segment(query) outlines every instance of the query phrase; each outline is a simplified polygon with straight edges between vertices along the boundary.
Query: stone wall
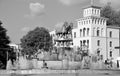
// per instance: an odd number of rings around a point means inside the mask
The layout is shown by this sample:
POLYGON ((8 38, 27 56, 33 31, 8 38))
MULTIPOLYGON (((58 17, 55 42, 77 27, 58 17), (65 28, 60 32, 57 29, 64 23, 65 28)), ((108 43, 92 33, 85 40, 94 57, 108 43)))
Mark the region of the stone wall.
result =
MULTIPOLYGON (((44 61, 47 63, 47 67, 50 69, 76 69, 80 67, 81 65, 81 63, 80 62, 76 62, 63 60, 64 61, 44 61)), ((40 69, 43 67, 43 61, 37 61, 37 68, 40 69)))

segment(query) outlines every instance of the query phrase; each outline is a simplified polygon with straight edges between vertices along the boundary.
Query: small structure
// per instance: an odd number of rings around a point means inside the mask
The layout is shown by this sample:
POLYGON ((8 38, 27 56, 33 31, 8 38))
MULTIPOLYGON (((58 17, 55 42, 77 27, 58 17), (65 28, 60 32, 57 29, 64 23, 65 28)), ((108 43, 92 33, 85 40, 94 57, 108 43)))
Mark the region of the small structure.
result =
POLYGON ((16 54, 16 59, 19 59, 19 55, 21 54, 20 49, 21 49, 19 44, 15 44, 11 43, 12 44, 9 44, 11 48, 16 54))
POLYGON ((63 54, 64 56, 68 54, 67 52, 69 51, 69 49, 70 51, 73 44, 72 39, 72 30, 73 24, 71 23, 70 25, 66 22, 58 24, 57 23, 55 30, 51 32, 50 31, 50 36, 51 34, 53 41, 53 45, 54 43, 53 47, 57 47, 57 49, 60 48, 62 48, 62 51, 58 51, 60 55, 62 52, 62 56, 63 54), (68 51, 67 51, 67 50, 68 50, 68 51))

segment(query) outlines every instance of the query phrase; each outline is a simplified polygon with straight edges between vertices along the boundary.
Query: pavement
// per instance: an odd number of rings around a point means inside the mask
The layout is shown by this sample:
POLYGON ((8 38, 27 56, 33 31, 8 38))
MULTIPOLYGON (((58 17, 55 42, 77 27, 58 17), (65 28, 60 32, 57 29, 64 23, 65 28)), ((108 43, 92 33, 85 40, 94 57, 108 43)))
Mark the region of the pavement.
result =
POLYGON ((120 70, 86 70, 88 69, 80 70, 48 70, 46 69, 42 70, 38 70, 35 69, 31 70, 15 70, 17 71, 9 70, 0 70, 0 76, 107 76, 105 75, 110 76, 120 76, 120 70))

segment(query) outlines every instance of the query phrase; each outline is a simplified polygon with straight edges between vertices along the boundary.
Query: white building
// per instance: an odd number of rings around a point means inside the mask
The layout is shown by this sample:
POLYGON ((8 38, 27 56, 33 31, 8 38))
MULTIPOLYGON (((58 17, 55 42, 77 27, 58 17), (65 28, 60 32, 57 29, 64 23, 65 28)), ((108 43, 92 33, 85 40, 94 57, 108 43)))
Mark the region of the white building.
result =
POLYGON ((8 45, 13 49, 13 50, 16 54, 18 60, 19 55, 21 54, 20 50, 21 48, 19 44, 16 44, 12 43, 8 45))
POLYGON ((73 46, 77 46, 82 47, 83 45, 88 47, 88 54, 91 55, 98 55, 98 54, 102 56, 103 60, 110 59, 111 59, 111 58, 115 60, 120 56, 120 52, 119 49, 116 49, 114 48, 120 45, 119 40, 120 39, 119 36, 119 27, 114 27, 109 25, 109 26, 106 25, 107 19, 108 18, 101 17, 100 12, 101 12, 101 8, 100 7, 91 5, 91 6, 88 7, 83 9, 83 18, 78 19, 77 22, 77 28, 75 28, 72 30, 73 40, 73 46))

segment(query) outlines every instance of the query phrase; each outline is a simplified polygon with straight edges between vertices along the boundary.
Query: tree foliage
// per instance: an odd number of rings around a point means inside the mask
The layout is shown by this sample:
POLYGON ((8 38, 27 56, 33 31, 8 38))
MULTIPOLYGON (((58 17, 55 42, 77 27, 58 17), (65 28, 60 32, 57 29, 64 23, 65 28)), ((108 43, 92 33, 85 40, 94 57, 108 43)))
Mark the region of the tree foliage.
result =
POLYGON ((9 38, 6 33, 8 31, 2 26, 2 22, 0 20, 0 68, 5 69, 6 67, 7 55, 7 51, 11 50, 10 49, 9 44, 10 42, 9 38))
POLYGON ((107 18, 108 18, 107 23, 107 25, 111 25, 118 26, 120 25, 120 12, 117 11, 112 8, 110 3, 107 4, 107 5, 102 8, 101 12, 101 16, 107 18))
POLYGON ((45 49, 43 50, 48 51, 51 45, 51 41, 52 43, 50 35, 47 29, 46 29, 42 27, 37 27, 33 30, 28 32, 28 34, 24 36, 21 40, 21 47, 23 48, 22 53, 25 54, 30 55, 34 55, 38 50, 39 49, 45 49))

